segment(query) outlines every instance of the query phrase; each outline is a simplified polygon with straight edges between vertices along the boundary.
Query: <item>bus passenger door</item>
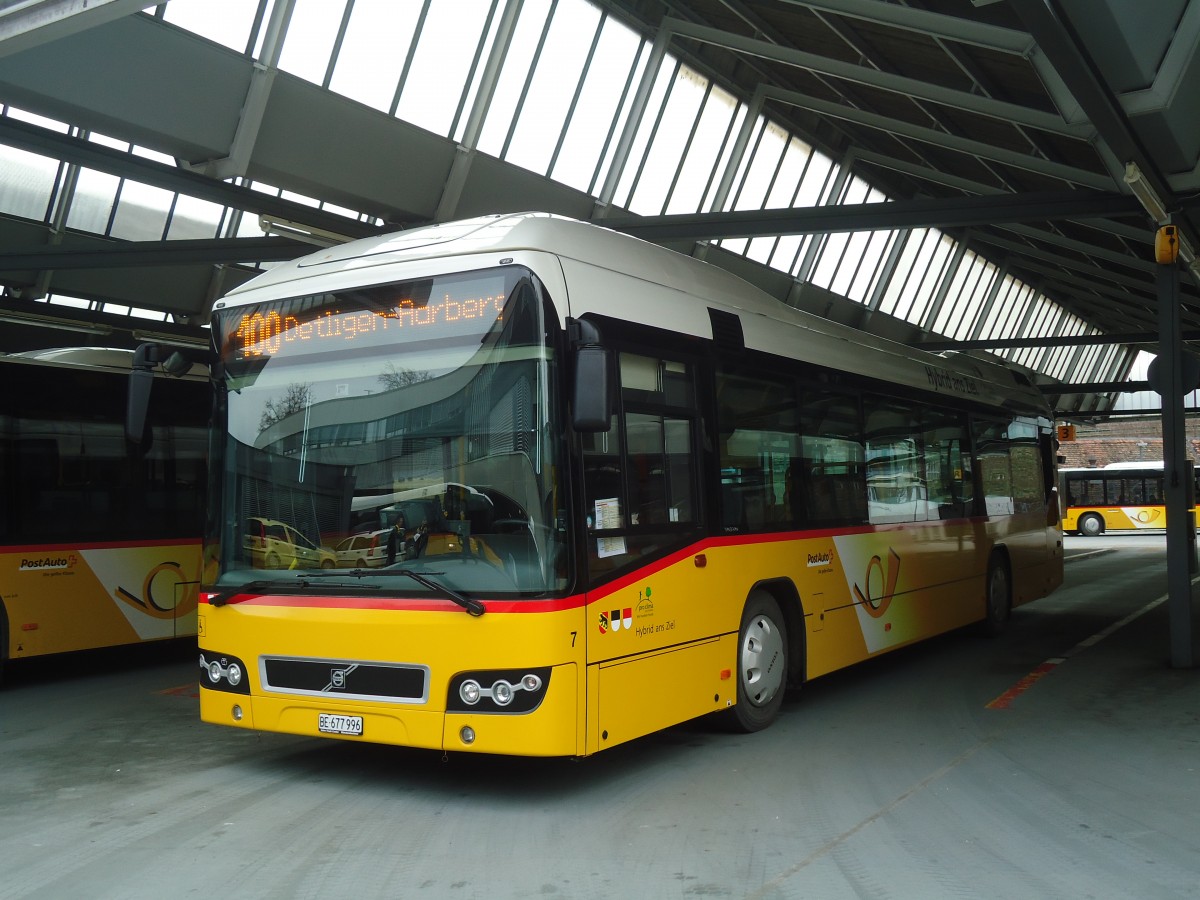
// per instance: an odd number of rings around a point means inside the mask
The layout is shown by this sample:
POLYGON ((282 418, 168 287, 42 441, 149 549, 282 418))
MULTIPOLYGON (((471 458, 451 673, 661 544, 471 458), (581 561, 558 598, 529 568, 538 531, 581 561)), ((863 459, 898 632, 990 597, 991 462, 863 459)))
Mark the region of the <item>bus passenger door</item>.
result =
POLYGON ((701 537, 699 427, 694 364, 685 360, 625 352, 618 354, 620 392, 617 411, 607 432, 582 434, 589 590, 587 595, 588 743, 591 750, 608 747, 712 711, 724 657, 716 612, 722 599, 710 588, 701 553, 679 553, 701 537))

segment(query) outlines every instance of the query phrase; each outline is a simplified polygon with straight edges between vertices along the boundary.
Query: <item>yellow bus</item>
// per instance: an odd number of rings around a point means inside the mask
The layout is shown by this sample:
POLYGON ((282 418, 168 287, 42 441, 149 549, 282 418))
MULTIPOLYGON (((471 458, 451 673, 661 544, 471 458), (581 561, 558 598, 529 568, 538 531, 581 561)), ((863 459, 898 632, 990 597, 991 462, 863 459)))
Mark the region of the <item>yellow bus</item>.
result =
MULTIPOLYGON (((1166 528, 1166 512, 1162 461, 1113 463, 1102 467, 1059 469, 1063 531, 1094 537, 1107 531, 1159 530, 1166 528)), ((1194 514, 1195 483, 1193 479, 1189 502, 1194 514)))
POLYGON ((797 311, 714 266, 600 227, 544 214, 521 214, 443 224, 351 243, 279 266, 217 302, 212 323, 217 391, 207 576, 199 613, 202 720, 242 728, 453 751, 582 757, 711 712, 750 732, 775 720, 786 689, 904 645, 974 623, 998 631, 1013 607, 1047 594, 1062 581, 1051 411, 1025 376, 978 359, 924 354, 797 311), (382 566, 266 569, 245 548, 244 523, 251 517, 288 522, 322 547, 381 530, 393 542, 382 566))
POLYGON ((162 382, 148 412, 144 442, 139 449, 125 439, 126 401, 133 352, 113 349, 69 348, 0 356, 4 390, 0 397, 0 670, 7 661, 195 634, 206 473, 207 423, 212 404, 207 378, 157 379, 162 382))

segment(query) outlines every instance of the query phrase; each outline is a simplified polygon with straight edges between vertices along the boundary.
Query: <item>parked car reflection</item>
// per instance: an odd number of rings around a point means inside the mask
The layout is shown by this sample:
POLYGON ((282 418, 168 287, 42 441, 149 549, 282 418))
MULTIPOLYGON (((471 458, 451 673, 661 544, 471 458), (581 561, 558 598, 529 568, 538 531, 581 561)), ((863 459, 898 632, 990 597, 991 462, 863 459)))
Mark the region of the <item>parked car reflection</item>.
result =
POLYGON ((257 517, 250 517, 245 520, 244 547, 253 567, 270 569, 293 568, 334 568, 336 560, 335 552, 326 547, 318 546, 293 527, 281 521, 257 517))
POLYGON ((387 560, 387 543, 389 530, 385 529, 350 535, 335 545, 336 565, 340 568, 362 568, 383 566, 387 560))

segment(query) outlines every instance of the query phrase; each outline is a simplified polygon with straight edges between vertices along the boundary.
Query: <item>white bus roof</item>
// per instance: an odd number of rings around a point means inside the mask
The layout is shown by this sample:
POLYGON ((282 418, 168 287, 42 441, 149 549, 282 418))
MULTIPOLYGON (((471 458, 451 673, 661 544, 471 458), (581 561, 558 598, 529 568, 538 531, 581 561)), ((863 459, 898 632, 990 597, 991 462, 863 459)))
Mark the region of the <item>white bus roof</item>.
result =
POLYGON ((848 371, 852 371, 943 394, 1012 407, 1014 403, 1026 414, 1049 416, 1045 402, 1028 377, 998 363, 960 354, 935 355, 881 338, 789 306, 722 268, 599 225, 545 213, 521 213, 489 216, 371 237, 324 249, 280 265, 233 290, 218 306, 232 306, 411 277, 412 263, 463 258, 465 268, 494 266, 506 261, 528 262, 548 253, 560 261, 569 294, 563 313, 577 317, 591 313, 649 324, 705 338, 712 338, 708 307, 739 314, 746 346, 848 371), (621 288, 623 278, 632 278, 657 287, 654 303, 621 288), (877 352, 877 358, 862 354, 865 347, 877 352))

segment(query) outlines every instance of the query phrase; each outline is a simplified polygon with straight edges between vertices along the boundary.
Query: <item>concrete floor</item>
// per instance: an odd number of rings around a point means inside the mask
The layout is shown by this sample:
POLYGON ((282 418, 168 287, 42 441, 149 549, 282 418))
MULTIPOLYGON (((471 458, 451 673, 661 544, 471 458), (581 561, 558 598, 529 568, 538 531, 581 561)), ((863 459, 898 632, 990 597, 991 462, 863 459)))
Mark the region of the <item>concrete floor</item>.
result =
POLYGON ((1008 632, 996 641, 957 633, 812 683, 788 701, 778 724, 758 735, 731 735, 695 722, 578 762, 456 756, 221 729, 197 721, 195 652, 187 644, 14 665, 0 697, 0 897, 27 898, 632 898, 1200 898, 1200 671, 1169 669, 1166 605, 1145 608, 1166 591, 1164 539, 1160 536, 1068 538, 1069 551, 1110 550, 1070 562, 1063 590, 1017 612, 1008 632), (1129 622, 1085 648, 1080 643, 1138 612, 1129 622), (1038 676, 1039 666, 1069 656, 1038 676))

